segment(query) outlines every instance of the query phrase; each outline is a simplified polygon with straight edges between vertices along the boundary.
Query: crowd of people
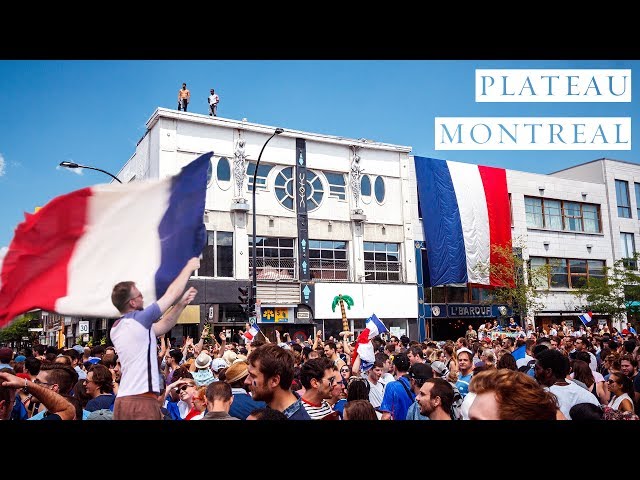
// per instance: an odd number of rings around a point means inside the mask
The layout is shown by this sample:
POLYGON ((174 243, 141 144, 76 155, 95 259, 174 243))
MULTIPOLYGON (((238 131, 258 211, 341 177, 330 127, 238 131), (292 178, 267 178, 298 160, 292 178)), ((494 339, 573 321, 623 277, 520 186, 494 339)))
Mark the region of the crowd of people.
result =
POLYGON ((88 347, 79 345, 63 349, 40 345, 17 352, 8 347, 0 347, 0 420, 363 420, 638 420, 636 413, 640 399, 640 378, 637 374, 640 344, 634 332, 580 327, 577 331, 563 324, 546 329, 509 327, 504 331, 488 325, 476 331, 471 325, 463 337, 444 341, 420 341, 384 334, 373 337, 368 344, 374 353, 372 362, 359 357, 361 345, 348 330, 327 338, 318 330, 312 340, 293 340, 285 333, 270 340, 262 334, 241 336, 231 341, 221 332, 216 339, 206 323, 197 342, 189 337, 178 339, 166 338, 183 310, 196 297, 195 287, 186 288, 191 275, 199 266, 199 259, 191 258, 169 286, 163 296, 145 308, 144 297, 132 280, 114 285, 111 300, 122 316, 114 322, 110 337, 113 345, 88 347))
MULTIPOLYGON (((344 332, 340 338, 324 338, 320 330, 312 341, 290 341, 288 336, 270 341, 260 334, 250 342, 243 337, 239 342, 229 342, 223 332, 216 339, 205 324, 200 341, 187 337, 179 340, 158 336, 154 343, 158 391, 146 396, 156 405, 162 420, 473 420, 601 420, 612 419, 635 420, 640 396, 637 337, 631 333, 557 331, 555 335, 528 332, 524 338, 484 335, 469 342, 469 334, 454 340, 420 342, 394 336, 374 338, 375 360, 370 368, 363 371, 351 332, 344 332)), ((115 346, 83 347, 79 345, 66 349, 40 345, 17 352, 7 347, 0 348, 0 417, 13 420, 113 420, 117 396, 123 391, 121 359, 115 346)), ((149 418, 150 408, 129 409, 124 419, 149 418)))

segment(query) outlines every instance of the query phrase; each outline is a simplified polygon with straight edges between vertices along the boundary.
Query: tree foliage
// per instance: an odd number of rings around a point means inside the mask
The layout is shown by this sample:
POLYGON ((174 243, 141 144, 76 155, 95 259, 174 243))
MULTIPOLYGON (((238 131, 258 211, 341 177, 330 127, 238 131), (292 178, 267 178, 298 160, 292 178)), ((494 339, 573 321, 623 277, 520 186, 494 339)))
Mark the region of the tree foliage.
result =
POLYGON ((493 290, 493 302, 509 305, 513 310, 515 315, 523 319, 545 308, 543 297, 548 290, 548 278, 550 269, 548 265, 531 268, 528 262, 524 259, 525 247, 524 242, 520 239, 513 241, 513 246, 493 246, 492 251, 492 258, 498 260, 492 262, 490 266, 484 267, 490 276, 494 278, 498 285, 493 290))
POLYGON ((639 306, 633 304, 640 302, 640 275, 638 271, 628 267, 637 266, 639 254, 635 253, 633 259, 621 259, 617 261, 610 267, 604 267, 604 278, 589 278, 588 283, 572 293, 578 297, 582 303, 582 309, 596 313, 610 315, 612 320, 624 321, 627 313, 634 314, 640 313, 639 306))
POLYGON ((32 317, 30 314, 26 314, 17 318, 6 327, 0 330, 0 342, 6 343, 15 342, 20 342, 23 337, 29 337, 31 332, 28 330, 32 317))

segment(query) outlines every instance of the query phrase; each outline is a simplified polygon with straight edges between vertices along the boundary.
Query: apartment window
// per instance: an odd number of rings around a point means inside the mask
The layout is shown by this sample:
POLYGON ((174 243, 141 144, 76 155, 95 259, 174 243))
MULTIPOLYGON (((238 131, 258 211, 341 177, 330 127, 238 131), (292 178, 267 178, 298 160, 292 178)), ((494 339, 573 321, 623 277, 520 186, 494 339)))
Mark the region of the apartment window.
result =
POLYGON ((600 219, 600 209, 598 205, 578 202, 565 201, 534 197, 525 197, 525 207, 527 227, 581 232, 598 233, 601 231, 600 219))
POLYGON ((635 190, 635 196, 637 208, 637 216, 640 221, 640 183, 636 183, 634 184, 635 190))
POLYGON ((636 270, 637 268, 636 262, 634 260, 635 249, 635 245, 634 234, 632 233, 620 232, 621 248, 621 256, 624 260, 624 264, 627 269, 636 270))
POLYGON ((564 216, 566 223, 566 228, 571 231, 583 231, 582 213, 581 211, 580 204, 575 202, 564 202, 564 216))
POLYGON ((311 276, 315 281, 329 280, 334 281, 350 281, 349 268, 349 263, 347 259, 347 241, 317 240, 309 240, 309 260, 311 276))
MULTIPOLYGON (((265 190, 267 185, 267 178, 269 173, 274 166, 266 164, 261 164, 258 168, 256 176, 256 181, 257 189, 261 190, 265 190)), ((253 177, 255 170, 256 162, 248 162, 247 166, 248 186, 248 191, 252 192, 253 188, 253 177)))
MULTIPOLYGON (((291 280, 295 279, 296 265, 296 260, 294 254, 294 240, 290 238, 264 237, 256 237, 256 261, 257 269, 256 276, 258 280, 291 280)), ((253 238, 249 236, 250 276, 252 276, 253 260, 253 238)))
POLYGON ((493 289, 480 287, 471 287, 471 303, 478 304, 491 304, 494 299, 493 289))
POLYGON ((207 243, 203 251, 201 264, 196 276, 219 277, 234 277, 233 264, 233 232, 211 231, 207 231, 207 243))
POLYGON ((628 183, 627 181, 619 180, 615 180, 616 196, 617 202, 618 216, 622 218, 631 218, 631 212, 629 196, 628 183))
POLYGON ((344 174, 333 173, 325 172, 325 176, 329 185, 329 196, 342 200, 346 200, 346 187, 344 174))
POLYGON ((560 230, 564 229, 563 228, 562 217, 562 209, 561 202, 556 200, 545 199, 543 200, 544 218, 544 222, 545 228, 560 230))
POLYGON ((370 242, 364 242, 365 277, 367 281, 396 282, 401 281, 401 264, 399 260, 400 245, 396 243, 370 242))
POLYGON ((544 223, 542 211, 542 198, 525 197, 525 208, 527 224, 528 227, 544 228, 544 223))
POLYGON ((529 261, 530 267, 534 271, 543 267, 549 264, 549 275, 546 279, 540 275, 533 274, 535 288, 559 288, 574 289, 584 287, 588 285, 589 279, 594 278, 603 278, 604 274, 605 260, 599 260, 569 259, 557 258, 531 257, 529 261))

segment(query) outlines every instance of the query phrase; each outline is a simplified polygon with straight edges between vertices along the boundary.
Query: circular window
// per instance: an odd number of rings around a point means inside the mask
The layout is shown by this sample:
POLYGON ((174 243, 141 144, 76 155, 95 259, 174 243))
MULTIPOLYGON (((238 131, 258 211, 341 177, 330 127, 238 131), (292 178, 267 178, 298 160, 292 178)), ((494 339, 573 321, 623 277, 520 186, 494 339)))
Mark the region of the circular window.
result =
POLYGON ((378 176, 375 181, 374 188, 375 193, 375 197, 378 203, 382 203, 384 201, 385 195, 385 186, 383 178, 380 176, 378 176))
MULTIPOLYGON (((294 210, 295 188, 295 180, 293 177, 293 167, 288 167, 281 170, 276 177, 274 184, 275 195, 282 206, 289 210, 294 210)), ((324 191, 322 183, 318 175, 307 169, 307 174, 306 191, 307 211, 313 211, 319 207, 324 195, 324 191)))

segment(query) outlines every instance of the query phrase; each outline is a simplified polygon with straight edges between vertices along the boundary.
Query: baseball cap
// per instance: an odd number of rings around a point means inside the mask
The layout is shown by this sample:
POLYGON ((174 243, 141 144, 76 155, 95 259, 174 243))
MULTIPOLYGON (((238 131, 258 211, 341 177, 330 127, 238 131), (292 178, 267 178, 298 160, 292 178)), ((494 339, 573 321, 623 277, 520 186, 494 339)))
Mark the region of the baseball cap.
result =
POLYGON ((418 380, 425 380, 433 378, 433 371, 431 365, 423 363, 415 363, 409 368, 408 377, 418 380))
POLYGON ((223 358, 214 358, 212 361, 211 365, 211 369, 215 371, 216 373, 223 368, 225 368, 228 366, 226 362, 223 358))
POLYGON ((19 355, 15 357, 14 361, 17 362, 24 362, 26 359, 27 358, 23 355, 19 355))
POLYGON ((436 373, 440 376, 445 376, 448 372, 448 371, 444 362, 440 361, 435 361, 431 363, 431 365, 432 371, 436 373))
POLYGON ((466 352, 469 353, 473 358, 473 352, 469 349, 465 347, 462 347, 456 351, 457 356, 458 355, 462 352, 466 352))

